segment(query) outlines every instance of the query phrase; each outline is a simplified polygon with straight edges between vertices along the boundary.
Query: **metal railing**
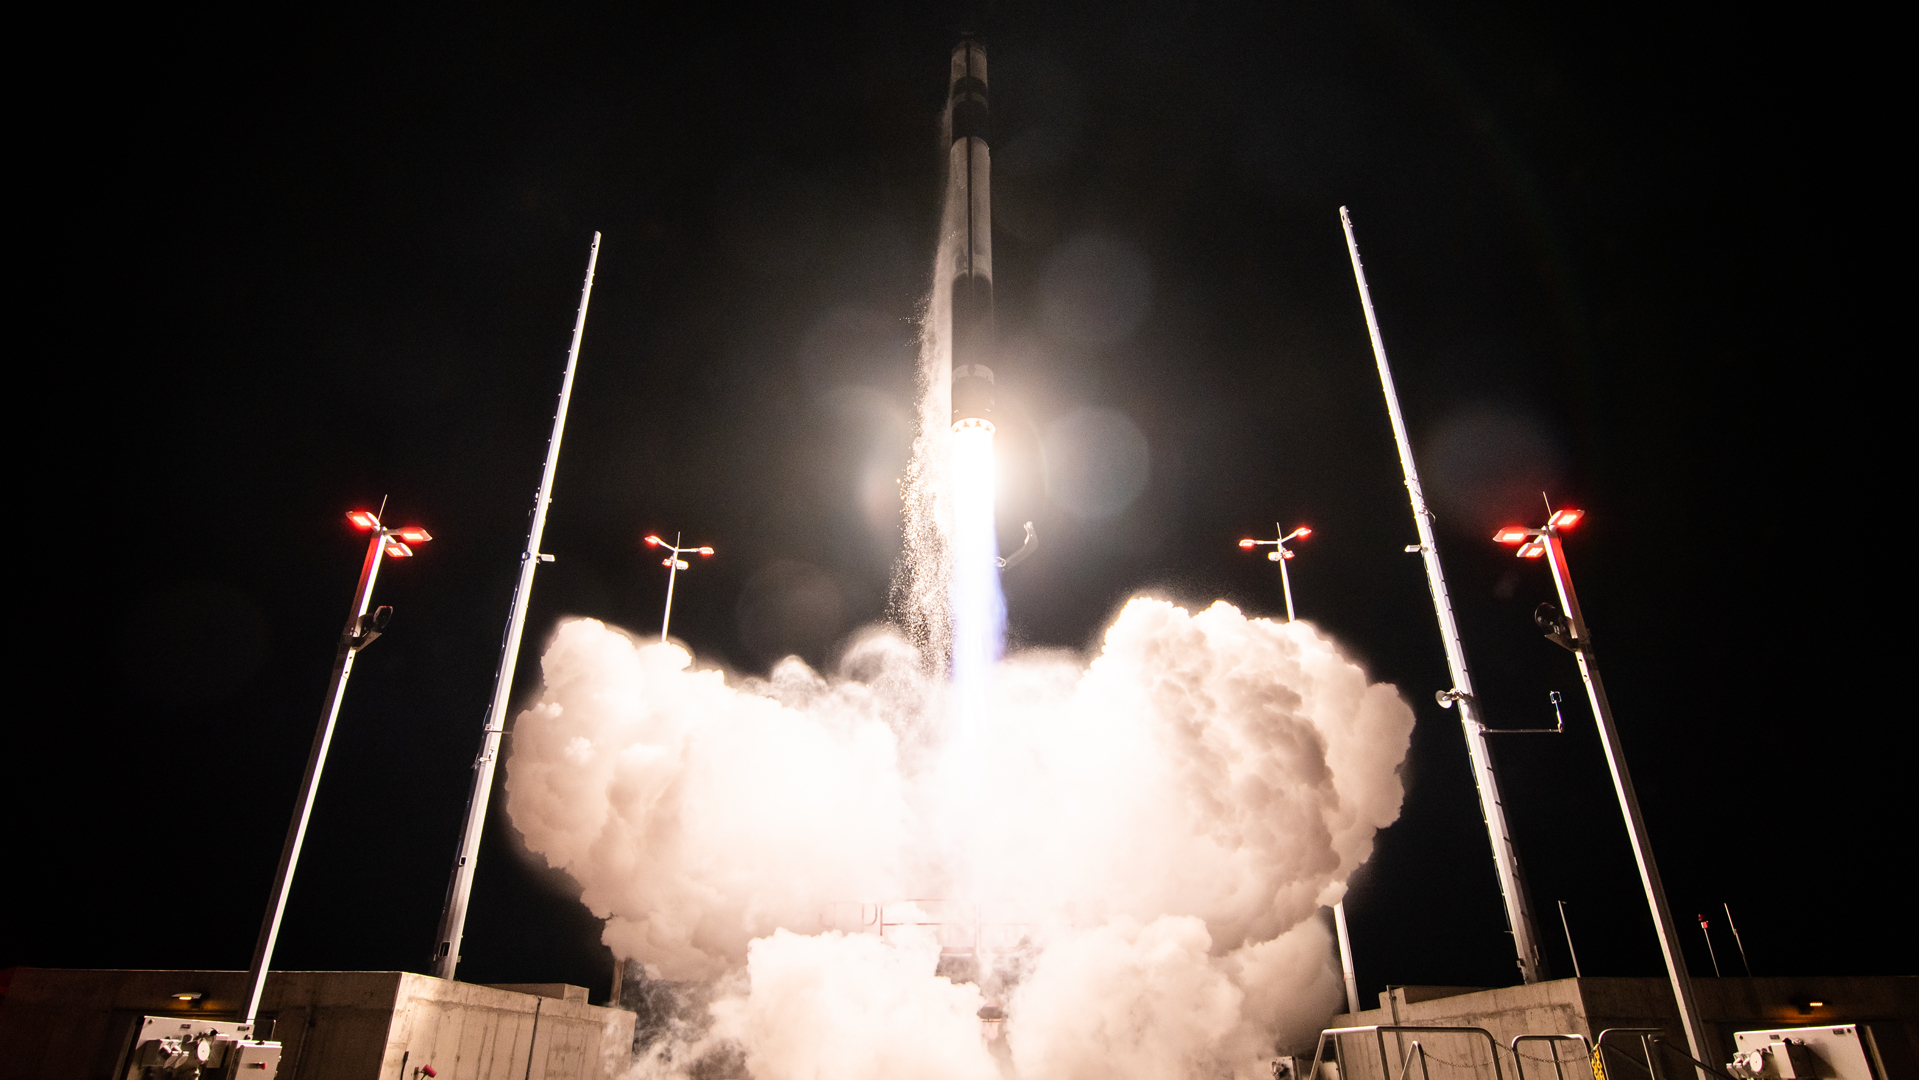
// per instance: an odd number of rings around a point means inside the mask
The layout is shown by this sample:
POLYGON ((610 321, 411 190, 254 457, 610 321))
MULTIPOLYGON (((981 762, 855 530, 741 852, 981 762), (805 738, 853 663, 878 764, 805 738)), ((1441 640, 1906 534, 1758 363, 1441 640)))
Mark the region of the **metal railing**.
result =
POLYGON ((1477 1072, 1488 1064, 1492 1066, 1494 1080, 1504 1080, 1497 1043, 1489 1031, 1475 1027, 1388 1025, 1371 1025, 1323 1030, 1317 1043, 1313 1063, 1304 1080, 1318 1080, 1330 1037, 1333 1045, 1334 1061, 1341 1080, 1355 1080, 1346 1067, 1341 1036, 1372 1033, 1378 1051, 1381 1080, 1408 1080, 1415 1060, 1420 1064, 1419 1080, 1431 1080, 1430 1060, 1455 1069, 1468 1069, 1477 1072), (1418 1038, 1404 1045, 1398 1036, 1444 1034, 1474 1036, 1485 1040, 1490 1053, 1486 1062, 1456 1062, 1433 1056, 1418 1038), (1391 1064, 1386 1045, 1386 1034, 1396 1035, 1396 1047, 1405 1049, 1397 1069, 1391 1064))
POLYGON ((1524 1056, 1521 1052, 1521 1043, 1531 1041, 1547 1042, 1557 1080, 1566 1080, 1559 1048, 1560 1042, 1578 1042, 1582 1050, 1580 1062, 1591 1076, 1592 1045, 1585 1036, 1575 1033, 1560 1034, 1525 1034, 1517 1036, 1510 1042, 1510 1051, 1513 1057, 1517 1080, 1525 1080, 1524 1056))
MULTIPOLYGON (((1719 1080, 1738 1080, 1720 1068, 1698 1060, 1673 1043, 1662 1028, 1607 1028, 1591 1041, 1577 1033, 1524 1034, 1514 1037, 1509 1045, 1515 1080, 1527 1080, 1525 1062, 1550 1063, 1558 1080, 1697 1080, 1692 1070, 1719 1080), (1560 1043, 1578 1043, 1583 1068, 1570 1075, 1564 1069, 1575 1060, 1561 1057, 1560 1043), (1658 1051, 1681 1059, 1689 1068, 1675 1077, 1662 1070, 1658 1051), (1522 1053, 1522 1044, 1530 1042, 1548 1043, 1550 1057, 1535 1057, 1522 1053), (1632 1069, 1615 1071, 1615 1066, 1624 1064, 1632 1069), (1632 1042, 1638 1040, 1638 1054, 1633 1053, 1632 1042)), ((1323 1029, 1317 1042, 1311 1070, 1297 1080, 1363 1080, 1348 1070, 1341 1037, 1372 1034, 1377 1048, 1380 1080, 1432 1080, 1431 1064, 1477 1073, 1491 1065, 1494 1080, 1505 1080, 1496 1041, 1488 1030, 1474 1027, 1385 1025, 1323 1029), (1400 1035, 1464 1035, 1487 1040, 1488 1060, 1459 1062, 1436 1055, 1421 1040, 1401 1041, 1400 1035), (1386 1035, 1395 1035, 1397 1055, 1388 1053, 1386 1035), (1322 1077, 1322 1063, 1333 1064, 1333 1077, 1322 1077), (1413 1072, 1416 1061, 1419 1067, 1417 1078, 1413 1072)))
POLYGON ((1605 1054, 1610 1050, 1616 1055, 1616 1059, 1632 1066, 1640 1071, 1632 1076, 1643 1074, 1650 1080, 1661 1080, 1653 1059, 1651 1038, 1664 1033, 1658 1028, 1610 1028, 1602 1031, 1595 1039, 1595 1058, 1601 1065, 1599 1072, 1605 1072, 1608 1076, 1597 1076, 1595 1080, 1628 1080, 1624 1077, 1614 1078, 1604 1064, 1609 1060, 1605 1054), (1643 1061, 1636 1061, 1620 1047, 1620 1037, 1638 1036, 1641 1044, 1643 1061))

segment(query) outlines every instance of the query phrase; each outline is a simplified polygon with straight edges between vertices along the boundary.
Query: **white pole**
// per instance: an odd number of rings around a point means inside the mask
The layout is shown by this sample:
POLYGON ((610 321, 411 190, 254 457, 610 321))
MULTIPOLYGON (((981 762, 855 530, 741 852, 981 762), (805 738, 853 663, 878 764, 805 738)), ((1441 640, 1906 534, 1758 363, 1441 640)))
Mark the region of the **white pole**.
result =
POLYGON ((1509 832, 1483 725, 1476 719, 1477 706, 1457 625, 1453 614, 1425 501, 1347 209, 1340 207, 1341 220, 1398 451, 1411 506, 1445 653, 1454 685, 1450 694, 1457 704, 1490 841, 1523 981, 1530 984, 1541 980, 1543 968, 1523 878, 1509 832))
POLYGON ((1559 912, 1575 972, 1576 979, 1582 977, 1567 918, 1565 901, 1557 901, 1559 912))
POLYGON ((539 553, 580 349, 601 239, 595 231, 577 315, 532 522, 511 607, 492 699, 483 726, 483 744, 475 763, 467 813, 436 938, 431 973, 437 978, 453 979, 460 957, 460 949, 480 843, 491 793, 536 566, 552 557, 539 553))
POLYGON ((670 622, 671 608, 680 554, 680 540, 684 538, 682 533, 676 533, 676 540, 669 550, 667 562, 669 570, 669 584, 666 596, 660 642, 665 645, 668 635, 668 627, 670 622))
POLYGON ((1276 560, 1279 564, 1288 621, 1291 622, 1295 620, 1294 606, 1290 588, 1290 581, 1287 568, 1287 550, 1285 546, 1286 534, 1280 525, 1276 522, 1276 534, 1279 538, 1276 550, 1276 560))
MULTIPOLYGON (((1336 903, 1333 908, 1336 934, 1349 1014, 1360 1012, 1359 996, 1347 922, 1343 900, 1336 903)), ((1276 560, 1279 565, 1288 622, 1295 621, 1296 615, 1290 587, 1285 541, 1288 537, 1282 526, 1276 522, 1276 560)))
POLYGON ((1735 924, 1731 917, 1730 904, 1723 902, 1723 908, 1727 915, 1729 928, 1735 938, 1747 977, 1752 978, 1751 970, 1744 950, 1744 946, 1735 924))
POLYGON ((1335 924, 1349 1015, 1360 1013, 1359 995, 1355 970, 1352 958, 1349 934, 1343 900, 1334 906, 1335 924))
POLYGON ((1576 657, 1598 727, 1615 791, 1629 830, 1629 839, 1654 921, 1692 1057, 1700 1061, 1713 1061, 1720 1050, 1704 1026, 1680 949, 1678 936, 1662 886, 1646 828, 1599 671, 1557 531, 1550 526, 1545 530, 1546 548, 1555 583, 1574 643, 1576 657))
POLYGON ((347 683, 358 648, 359 636, 387 538, 384 527, 376 523, 369 539, 369 546, 348 619, 342 633, 321 717, 308 758, 298 804, 289 827, 269 899, 268 909, 257 941, 249 977, 249 994, 243 1020, 251 1025, 257 1017, 265 983, 286 906, 291 880, 299 857, 347 683))

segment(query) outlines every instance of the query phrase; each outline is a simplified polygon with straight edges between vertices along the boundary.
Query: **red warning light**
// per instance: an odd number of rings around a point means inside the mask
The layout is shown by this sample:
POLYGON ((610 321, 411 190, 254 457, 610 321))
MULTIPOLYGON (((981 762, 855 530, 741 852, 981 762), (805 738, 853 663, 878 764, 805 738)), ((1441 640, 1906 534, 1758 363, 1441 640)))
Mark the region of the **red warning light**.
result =
POLYGON ((347 518, 354 527, 361 530, 368 530, 378 527, 379 523, 374 514, 363 510, 347 512, 347 518))
POLYGON ((1525 528, 1514 526, 1500 528, 1493 537, 1496 542, 1508 544, 1516 544, 1521 543, 1528 539, 1529 531, 1525 528))
POLYGON ((1565 509, 1554 512, 1548 523, 1549 527, 1560 529, 1573 528, 1584 516, 1584 511, 1576 509, 1565 509))
POLYGON ((1238 546, 1243 549, 1252 549, 1256 544, 1255 540, 1249 538, 1240 540, 1238 546))

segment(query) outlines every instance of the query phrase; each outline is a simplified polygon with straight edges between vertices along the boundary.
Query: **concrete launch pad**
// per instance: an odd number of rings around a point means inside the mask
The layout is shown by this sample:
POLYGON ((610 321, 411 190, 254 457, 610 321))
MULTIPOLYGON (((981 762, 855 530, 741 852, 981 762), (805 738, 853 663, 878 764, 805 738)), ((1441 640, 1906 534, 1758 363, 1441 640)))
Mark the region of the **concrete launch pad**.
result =
MULTIPOLYGON (((264 1036, 283 1043, 279 1080, 417 1080, 428 1066, 440 1080, 609 1080, 628 1068, 635 1015, 626 1010, 589 1005, 585 988, 558 984, 482 986, 398 971, 273 971, 267 981, 260 1017, 264 1036)), ((76 970, 17 968, 0 1007, 0 1045, 8 1046, 4 1076, 21 1080, 108 1080, 122 1047, 143 1015, 213 1018, 238 1014, 248 985, 246 971, 76 970)))

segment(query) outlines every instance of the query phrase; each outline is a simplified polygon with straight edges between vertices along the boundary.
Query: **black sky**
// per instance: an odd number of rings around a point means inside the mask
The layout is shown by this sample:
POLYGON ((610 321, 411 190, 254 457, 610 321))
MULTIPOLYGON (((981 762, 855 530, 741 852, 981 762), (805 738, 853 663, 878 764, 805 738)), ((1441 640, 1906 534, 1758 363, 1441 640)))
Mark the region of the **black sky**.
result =
MULTIPOLYGON (((1335 212, 1352 207, 1474 668, 1494 726, 1541 727, 1550 688, 1566 693, 1571 732, 1495 745, 1550 962, 1570 975, 1552 901, 1566 899, 1586 974, 1657 974, 1660 962, 1571 657, 1540 639, 1528 615, 1552 591, 1544 569, 1486 541, 1495 526, 1543 516, 1538 487, 1590 514, 1568 546, 1694 972, 1711 973, 1692 915, 1731 903, 1757 974, 1913 973, 1916 953, 1913 568, 1913 64, 1858 21, 1781 10, 1311 0, 1287 4, 1023 4, 986 12, 995 108, 995 248, 1007 475, 1002 536, 1035 519, 1043 549, 1006 579, 1016 642, 1085 649, 1133 592, 1278 611, 1271 565, 1233 546, 1276 521, 1316 527, 1294 567, 1299 606, 1417 709, 1407 802, 1349 899, 1362 984, 1506 984, 1515 971, 1456 717, 1432 704, 1447 679, 1384 412, 1335 212), (1151 478, 1117 517, 1080 521, 1048 497, 1036 455, 1043 432, 1084 406, 1122 412, 1147 436, 1151 478)), ((591 232, 606 237, 538 587, 518 693, 536 687, 538 646, 563 614, 656 628, 664 581, 638 538, 676 529, 722 553, 681 580, 674 627, 705 662, 751 673, 790 650, 827 665, 843 632, 882 617, 898 534, 885 488, 906 458, 917 308, 928 284, 944 164, 938 121, 957 16, 906 6, 542 10, 529 4, 230 17, 174 9, 52 35, 59 76, 29 93, 17 228, 20 385, 27 507, 5 802, 11 881, 0 902, 0 966, 245 967, 362 549, 341 512, 381 500, 438 539, 379 581, 395 625, 357 664, 277 960, 286 968, 422 968, 439 909, 591 232)), ((463 978, 606 984, 611 961, 566 881, 517 852, 497 799, 469 923, 463 978)))

